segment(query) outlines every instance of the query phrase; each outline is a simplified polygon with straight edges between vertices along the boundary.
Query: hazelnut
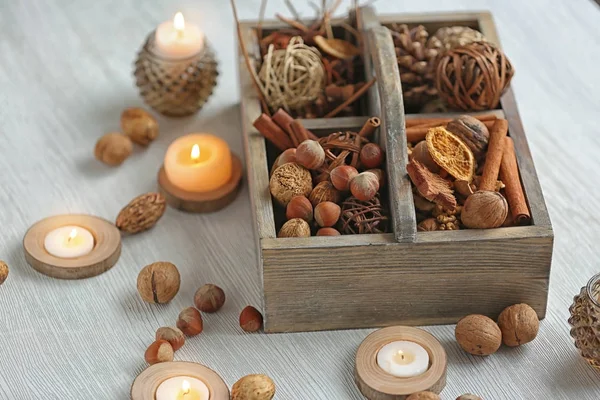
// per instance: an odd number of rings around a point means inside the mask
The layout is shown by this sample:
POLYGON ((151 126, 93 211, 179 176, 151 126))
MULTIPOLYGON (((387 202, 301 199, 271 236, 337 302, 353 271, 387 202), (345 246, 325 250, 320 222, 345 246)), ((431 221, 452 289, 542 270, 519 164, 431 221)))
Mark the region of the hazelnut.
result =
POLYGON ((427 143, 424 139, 415 145, 412 152, 411 159, 421 162, 428 169, 433 173, 437 173, 440 171, 440 167, 435 162, 431 156, 427 147, 427 143))
POLYGON ((502 334, 502 339, 504 344, 511 347, 515 347, 533 341, 537 335, 539 328, 539 320, 536 311, 528 305, 523 303, 513 305, 506 308, 501 312, 498 318, 498 324, 502 334))
POLYGON ((417 229, 417 230, 421 232, 428 231, 435 231, 439 230, 439 226, 437 220, 434 218, 427 218, 418 224, 417 229))
POLYGON ((286 222, 281 228, 278 234, 278 238, 303 237, 310 237, 311 233, 309 224, 304 220, 299 218, 295 218, 286 222))
POLYGON ((108 133, 100 138, 96 144, 94 152, 96 159, 110 166, 118 166, 131 155, 133 148, 131 140, 125 135, 118 133, 108 133))
POLYGON ((285 206, 289 203, 292 198, 299 195, 308 196, 312 190, 312 178, 310 172, 303 167, 295 163, 285 163, 274 171, 269 184, 271 193, 274 198, 280 205, 285 206))
POLYGON ((335 188, 331 182, 327 181, 324 181, 317 184, 310 194, 309 199, 314 206, 322 202, 329 201, 334 203, 338 203, 341 199, 341 193, 335 188))
POLYGON ((231 400, 271 400, 276 392, 275 384, 271 378, 262 374, 254 374, 245 376, 239 380, 232 386, 231 395, 231 400))
POLYGON ((379 182, 378 178, 374 173, 370 172, 363 172, 354 177, 351 182, 350 187, 351 192, 353 196, 359 200, 364 201, 368 201, 374 198, 377 193, 379 189, 379 182))
POLYGON ((137 288, 139 293, 143 300, 149 303, 166 303, 173 299, 178 292, 180 287, 180 275, 176 266, 169 262, 155 262, 143 268, 140 272, 137 279, 137 288))
POLYGON ((155 335, 156 341, 165 340, 169 342, 171 346, 173 351, 177 351, 179 349, 184 345, 185 341, 185 337, 182 331, 175 327, 162 327, 157 330, 155 335))
POLYGON ((174 353, 173 349, 171 345, 168 341, 164 340, 157 340, 150 345, 147 349, 144 356, 146 361, 147 362, 152 365, 157 363, 173 361, 174 353))
POLYGON ((312 221, 313 217, 313 207, 311 203, 307 197, 303 196, 296 196, 291 199, 286 208, 286 217, 288 220, 296 218, 302 219, 308 222, 312 221))
POLYGON ((185 335, 189 336, 193 336, 197 335, 201 333, 203 329, 203 321, 201 315, 199 311, 193 307, 187 307, 180 312, 176 325, 185 335))
POLYGON ((159 130, 158 124, 155 118, 149 113, 143 109, 139 108, 126 108, 121 115, 121 128, 124 134, 128 136, 132 141, 140 145, 146 146, 158 136, 159 130))
POLYGON ((384 153, 380 146, 374 143, 368 143, 362 147, 359 155, 361 164, 367 169, 378 168, 382 164, 384 157, 384 153))
POLYGON ((414 393, 407 397, 406 400, 439 400, 441 399, 439 395, 435 393, 428 391, 424 391, 420 392, 414 393))
POLYGON ((481 160, 484 158, 489 139, 489 131, 484 123, 473 117, 468 115, 462 115, 452 121, 447 125, 446 129, 460 138, 471 150, 477 160, 481 160))
POLYGON ((257 309, 252 306, 247 306, 241 311, 239 318, 240 327, 247 332, 255 332, 259 330, 262 326, 263 321, 263 317, 261 313, 257 309))
POLYGON ((354 167, 346 165, 342 165, 334 168, 330 173, 330 178, 333 185, 337 190, 347 192, 350 188, 350 182, 357 174, 358 176, 358 171, 354 167))
POLYGON ((384 187, 386 182, 385 179, 385 172, 381 169, 378 168, 374 169, 370 169, 364 172, 370 172, 374 174, 378 177, 379 185, 380 189, 384 187))
POLYGON ((296 163, 296 148, 288 148, 279 155, 276 159, 271 169, 271 174, 279 167, 287 163, 296 163))
POLYGON ((502 334, 497 324, 491 319, 483 315, 473 314, 461 319, 457 324, 455 330, 455 337, 461 348, 465 351, 471 354, 485 356, 495 353, 500 347, 502 339, 502 334))
POLYGON ((497 192, 489 191, 477 191, 466 199, 461 215, 461 221, 467 228, 480 229, 496 228, 501 226, 504 222, 508 213, 508 205, 506 200, 503 195, 497 192))
POLYGON ((219 287, 213 284, 205 284, 197 290, 194 296, 194 303, 197 309, 203 312, 213 313, 221 309, 225 302, 226 298, 224 291, 219 287))
POLYGON ((316 236, 338 236, 342 234, 337 230, 335 228, 329 227, 324 227, 326 228, 321 228, 317 231, 316 236))
POLYGON ((472 394, 464 394, 460 396, 455 400, 484 400, 480 397, 472 394))
POLYGON ((305 140, 297 147, 296 156, 296 162, 301 165, 308 169, 312 170, 317 169, 322 166, 325 160, 325 152, 323 148, 320 143, 314 140, 305 140))
POLYGON ((4 283, 8 276, 9 272, 9 268, 7 264, 4 261, 0 260, 0 285, 2 285, 4 283))
POLYGON ((320 227, 330 227, 334 226, 337 222, 341 214, 341 210, 340 206, 332 202, 327 201, 318 204, 315 208, 314 213, 315 220, 320 227))

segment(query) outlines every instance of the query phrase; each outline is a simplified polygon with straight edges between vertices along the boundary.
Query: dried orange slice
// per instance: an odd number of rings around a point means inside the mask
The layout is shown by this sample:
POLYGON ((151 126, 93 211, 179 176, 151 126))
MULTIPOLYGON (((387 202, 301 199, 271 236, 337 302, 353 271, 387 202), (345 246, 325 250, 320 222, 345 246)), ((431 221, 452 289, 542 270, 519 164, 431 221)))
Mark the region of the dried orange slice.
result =
POLYGON ((427 148, 434 161, 456 179, 470 182, 473 178, 475 166, 475 159, 473 153, 465 143, 455 135, 446 130, 442 126, 429 129, 426 138, 427 148))

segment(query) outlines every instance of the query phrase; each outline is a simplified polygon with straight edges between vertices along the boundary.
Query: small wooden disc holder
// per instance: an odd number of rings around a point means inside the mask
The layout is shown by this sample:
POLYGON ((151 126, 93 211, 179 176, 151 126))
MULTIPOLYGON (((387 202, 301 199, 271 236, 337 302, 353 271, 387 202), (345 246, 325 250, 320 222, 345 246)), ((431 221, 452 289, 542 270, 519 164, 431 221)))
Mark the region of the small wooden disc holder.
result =
POLYGON ((48 276, 61 279, 82 279, 96 276, 105 272, 115 265, 121 253, 121 234, 114 224, 99 217, 88 215, 60 215, 43 219, 31 226, 25 235, 23 241, 23 246, 26 260, 37 271, 48 276), (52 255, 45 250, 44 242, 46 235, 54 229, 70 225, 79 226, 90 231, 94 239, 94 247, 90 253, 76 258, 60 258, 52 255))
POLYGON ((441 344, 434 336, 427 332, 417 328, 401 326, 393 326, 378 330, 367 336, 358 349, 355 362, 355 381, 361 393, 370 400, 403 400, 411 394, 422 391, 429 391, 440 394, 446 383, 447 355, 441 344), (384 345, 395 341, 410 341, 418 344, 425 348, 429 355, 430 361, 429 369, 424 373, 415 377, 405 378, 397 377, 389 374, 379 367, 376 360, 377 354, 384 345))
POLYGON ((131 400, 148 400, 155 399, 155 394, 161 383, 168 379, 179 376, 189 376, 200 380, 207 385, 210 395, 210 400, 230 400, 230 395, 228 387, 221 377, 214 371, 203 365, 191 362, 168 362, 155 364, 146 369, 136 377, 131 388, 131 400))
POLYGON ((161 166, 158 175, 158 183, 159 191, 165 196, 167 203, 174 208, 193 213, 208 213, 220 210, 231 203, 237 196, 241 182, 242 172, 242 164, 240 159, 236 154, 232 153, 232 174, 230 180, 225 184, 219 188, 209 192, 192 192, 180 189, 170 182, 165 171, 164 166, 161 166))

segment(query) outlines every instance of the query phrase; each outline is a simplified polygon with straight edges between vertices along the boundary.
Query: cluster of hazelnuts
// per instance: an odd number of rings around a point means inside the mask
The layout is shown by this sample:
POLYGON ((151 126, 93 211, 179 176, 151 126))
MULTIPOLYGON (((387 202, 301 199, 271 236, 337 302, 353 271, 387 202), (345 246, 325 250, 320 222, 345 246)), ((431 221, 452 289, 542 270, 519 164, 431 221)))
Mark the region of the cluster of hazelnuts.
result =
POLYGON ((374 143, 365 144, 358 155, 362 172, 350 165, 341 164, 330 170, 326 165, 326 151, 318 141, 308 139, 295 148, 287 149, 278 157, 273 166, 270 187, 271 194, 278 204, 286 208, 286 221, 280 229, 277 237, 311 237, 311 222, 316 226, 316 236, 336 236, 341 234, 336 227, 343 213, 340 204, 348 194, 361 201, 370 201, 377 195, 383 184, 384 174, 381 168, 384 158, 384 153, 380 146, 374 143), (313 187, 313 181, 318 182, 313 187))

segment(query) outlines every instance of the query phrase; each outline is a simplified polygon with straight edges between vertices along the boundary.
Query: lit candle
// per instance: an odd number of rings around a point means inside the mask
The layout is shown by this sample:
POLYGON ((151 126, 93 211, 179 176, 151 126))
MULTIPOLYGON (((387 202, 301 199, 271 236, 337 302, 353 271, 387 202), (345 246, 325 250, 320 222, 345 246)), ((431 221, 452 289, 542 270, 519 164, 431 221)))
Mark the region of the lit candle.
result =
POLYGON ((190 134, 175 140, 168 148, 165 157, 164 164, 165 172, 169 181, 180 189, 190 192, 208 192, 221 187, 230 180, 232 173, 232 161, 230 149, 225 141, 213 135, 207 134, 190 134))
POLYGON ((166 380, 159 385, 155 394, 155 400, 209 400, 210 394, 208 387, 203 381, 192 377, 182 376, 177 376, 166 380))
POLYGON ((87 254, 91 252, 94 246, 94 238, 90 231, 84 228, 77 226, 64 226, 50 231, 45 237, 44 242, 44 246, 47 252, 56 257, 63 258, 76 258, 87 254))
POLYGON ((172 21, 163 22, 156 30, 155 37, 155 41, 157 52, 165 58, 176 59, 187 58, 199 53, 204 48, 204 35, 201 31, 198 26, 191 24, 186 24, 182 13, 178 12, 172 21))
POLYGON ((377 354, 377 363, 384 371, 394 376, 407 378, 420 375, 426 372, 429 367, 429 354, 423 347, 416 343, 408 341, 394 341, 382 347, 377 354))

